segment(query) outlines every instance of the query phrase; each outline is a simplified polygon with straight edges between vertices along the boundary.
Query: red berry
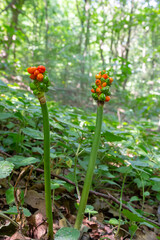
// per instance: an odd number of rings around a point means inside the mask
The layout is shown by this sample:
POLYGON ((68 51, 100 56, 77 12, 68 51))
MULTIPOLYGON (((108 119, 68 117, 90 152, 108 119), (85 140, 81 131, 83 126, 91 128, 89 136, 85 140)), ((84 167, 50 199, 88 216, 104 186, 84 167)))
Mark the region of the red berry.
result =
POLYGON ((111 84, 113 82, 113 78, 110 77, 109 80, 111 84))
POLYGON ((103 73, 102 78, 107 79, 108 77, 108 75, 107 74, 104 74, 103 73))
POLYGON ((99 74, 95 75, 96 80, 97 79, 100 79, 101 78, 101 74, 99 74))
POLYGON ((101 80, 97 79, 96 80, 95 82, 98 87, 101 83, 101 80))
POLYGON ((42 73, 40 73, 37 75, 37 79, 40 83, 41 82, 43 81, 43 77, 44 77, 42 73))
POLYGON ((33 74, 34 72, 37 68, 35 67, 30 67, 27 69, 28 73, 33 74))
POLYGON ((98 87, 97 89, 96 87, 96 91, 99 95, 101 93, 101 89, 98 87))
POLYGON ((94 93, 95 93, 95 91, 92 87, 91 92, 94 93))
POLYGON ((107 85, 107 83, 105 81, 102 85, 102 87, 106 87, 107 85))
POLYGON ((105 101, 108 102, 110 101, 110 97, 108 96, 107 95, 105 101))
POLYGON ((35 70, 34 73, 35 77, 36 76, 40 73, 39 70, 35 70))
POLYGON ((42 65, 41 65, 37 67, 37 69, 40 73, 44 73, 46 70, 46 68, 42 65))
POLYGON ((34 80, 36 77, 33 73, 32 75, 31 73, 30 78, 34 80))

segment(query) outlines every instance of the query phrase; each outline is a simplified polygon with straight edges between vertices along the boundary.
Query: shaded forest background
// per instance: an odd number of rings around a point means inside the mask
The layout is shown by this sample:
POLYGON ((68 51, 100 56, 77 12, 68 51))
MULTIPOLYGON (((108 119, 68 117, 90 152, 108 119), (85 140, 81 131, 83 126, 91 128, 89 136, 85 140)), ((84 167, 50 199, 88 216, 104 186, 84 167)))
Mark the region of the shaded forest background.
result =
POLYGON ((1 1, 0 22, 0 54, 1 58, 0 69, 2 77, 8 81, 14 82, 23 87, 27 86, 29 81, 25 71, 28 66, 42 64, 46 65, 51 80, 54 84, 54 91, 50 92, 51 97, 65 103, 81 106, 87 105, 90 94, 90 87, 94 80, 94 75, 99 71, 104 68, 108 70, 114 79, 113 104, 116 108, 128 103, 132 109, 137 104, 135 111, 140 110, 142 114, 152 108, 152 114, 158 116, 157 109, 157 104, 159 104, 159 74, 160 34, 159 30, 160 20, 160 1, 113 0, 112 2, 103 0, 97 1, 86 0, 84 1, 61 0, 57 1, 41 0, 35 1, 25 0, 1 1))
MULTIPOLYGON (((21 176, 21 167, 41 166, 40 172, 43 173, 43 126, 40 107, 37 99, 29 88, 30 79, 26 70, 30 66, 45 65, 51 82, 50 90, 46 93, 50 118, 51 154, 51 170, 64 180, 52 179, 52 188, 55 192, 55 201, 57 205, 65 207, 64 216, 71 222, 71 216, 76 217, 77 209, 72 207, 77 200, 76 192, 67 179, 82 186, 85 175, 92 144, 93 134, 95 130, 96 113, 96 103, 91 96, 91 86, 95 80, 95 75, 105 68, 114 80, 111 89, 111 102, 105 103, 100 145, 93 180, 92 189, 110 196, 99 200, 94 196, 94 202, 90 196, 89 201, 97 212, 103 213, 102 224, 109 224, 114 237, 115 226, 122 227, 127 235, 124 239, 131 239, 136 234, 137 239, 149 239, 160 239, 159 230, 155 230, 155 226, 160 226, 160 140, 159 136, 160 126, 160 0, 18 0, 0 0, 0 96, 0 179, 2 179, 0 186, 0 204, 4 214, 17 214, 13 192, 17 185, 17 176, 21 176), (127 205, 122 212, 122 202, 127 205), (66 200, 71 206, 65 206, 66 200), (73 205, 70 199, 72 195, 73 205), (68 212, 72 212, 69 218, 68 212), (67 196, 62 194, 67 192, 67 196), (57 188, 53 185, 58 184, 57 188)), ((39 199, 44 190, 44 182, 43 175, 38 174, 35 167, 29 183, 27 178, 22 178, 18 184, 23 191, 28 184, 29 191, 33 191, 39 199), (42 188, 38 188, 40 182, 42 188)), ((30 213, 24 211, 25 217, 37 215, 32 208, 38 209, 34 201, 25 197, 21 203, 30 213)), ((55 231, 62 227, 60 223, 61 215, 54 217, 55 231)), ((41 239, 36 232, 30 233, 30 229, 25 231, 25 235, 37 239, 41 239)), ((96 238, 94 230, 90 234, 91 239, 101 239, 104 235, 106 230, 96 238)), ((30 220, 26 219, 24 225, 29 226, 30 220)), ((6 228, 2 235, 9 236, 6 228)), ((43 200, 43 209, 46 204, 43 200)), ((5 226, 7 222, 0 223, 5 226)), ((45 209, 42 215, 45 216, 45 209)))

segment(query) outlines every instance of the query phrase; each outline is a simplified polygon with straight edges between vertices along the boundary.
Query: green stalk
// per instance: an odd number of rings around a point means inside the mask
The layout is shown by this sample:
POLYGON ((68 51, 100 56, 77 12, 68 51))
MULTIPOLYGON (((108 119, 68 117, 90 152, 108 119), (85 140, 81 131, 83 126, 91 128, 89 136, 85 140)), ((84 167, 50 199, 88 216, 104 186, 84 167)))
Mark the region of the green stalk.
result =
POLYGON ((99 147, 101 132, 102 121, 103 115, 103 104, 99 103, 98 102, 97 111, 96 126, 95 131, 90 157, 87 171, 85 180, 81 198, 77 216, 74 228, 78 230, 80 230, 81 225, 83 220, 85 210, 88 198, 89 192, 91 186, 93 174, 97 157, 97 152, 99 147))
POLYGON ((51 185, 50 181, 51 177, 50 168, 50 134, 49 121, 48 110, 45 98, 44 96, 41 96, 39 99, 41 106, 43 118, 43 122, 44 140, 44 170, 45 188, 45 199, 46 211, 47 221, 49 226, 49 230, 48 234, 50 239, 53 239, 53 225, 52 210, 51 191, 51 185))

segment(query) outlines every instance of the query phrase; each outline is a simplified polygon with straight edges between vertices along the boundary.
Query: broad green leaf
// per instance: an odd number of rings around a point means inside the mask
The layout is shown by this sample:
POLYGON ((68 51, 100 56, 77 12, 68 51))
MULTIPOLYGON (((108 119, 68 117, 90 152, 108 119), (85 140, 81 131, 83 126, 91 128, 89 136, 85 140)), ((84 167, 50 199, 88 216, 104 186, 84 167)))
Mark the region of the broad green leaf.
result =
POLYGON ((152 187, 152 190, 159 192, 160 192, 160 185, 157 181, 152 187))
POLYGON ((154 177, 155 178, 151 178, 149 179, 156 182, 160 182, 160 178, 154 177))
MULTIPOLYGON (((14 215, 18 214, 17 209, 17 207, 15 206, 11 207, 8 209, 9 210, 3 211, 3 213, 8 214, 14 214, 14 215)), ((25 216, 27 217, 31 216, 31 212, 26 208, 22 208, 24 207, 20 208, 21 209, 22 209, 25 216)))
POLYGON ((134 197, 131 197, 130 202, 142 200, 136 196, 132 196, 134 197))
POLYGON ((85 212, 85 213, 96 214, 99 212, 95 211, 93 206, 91 205, 86 205, 85 212))
POLYGON ((140 224, 140 225, 144 225, 148 227, 153 229, 155 227, 153 225, 148 222, 143 222, 141 223, 140 224))
POLYGON ((127 217, 130 221, 139 222, 143 222, 144 220, 144 219, 133 213, 126 209, 123 209, 122 214, 127 217))
POLYGON ((5 178, 10 175, 10 174, 12 171, 14 167, 14 164, 9 162, 10 161, 5 160, 7 161, 0 161, 0 179, 5 178))
POLYGON ((157 200, 160 201, 160 193, 157 193, 156 196, 157 200))
POLYGON ((51 184, 54 184, 52 185, 54 189, 55 184, 58 184, 66 188, 67 190, 67 191, 71 192, 74 188, 74 186, 62 180, 57 179, 51 180, 51 184))
POLYGON ((122 173, 129 173, 133 170, 132 169, 131 165, 127 166, 124 166, 120 167, 117 169, 115 170, 122 173))
POLYGON ((129 228, 129 231, 131 234, 132 235, 137 231, 138 227, 136 224, 132 224, 129 228))
POLYGON ((23 128, 21 129, 23 133, 29 136, 34 139, 36 139, 43 140, 44 138, 43 133, 41 131, 32 129, 33 128, 30 128, 26 127, 28 128, 23 128))
POLYGON ((119 224, 119 220, 116 219, 116 218, 112 218, 109 220, 109 224, 114 225, 118 225, 119 224))
POLYGON ((108 171, 108 166, 106 165, 98 165, 98 170, 105 171, 109 172, 108 171))
POLYGON ((80 231, 79 231, 76 229, 68 227, 63 227, 65 228, 62 228, 56 232, 55 236, 55 240, 78 240, 78 239, 80 235, 80 231))
POLYGON ((121 186, 115 182, 111 180, 105 179, 106 180, 101 180, 102 183, 107 183, 111 185, 115 185, 121 188, 121 186))
POLYGON ((15 118, 15 115, 12 113, 6 113, 4 112, 0 114, 0 120, 3 120, 11 118, 15 118))
POLYGON ((51 188, 52 190, 56 189, 60 187, 60 184, 56 183, 52 184, 54 183, 51 183, 51 188))
POLYGON ((40 162, 40 160, 36 158, 32 157, 26 157, 15 155, 13 157, 9 158, 7 158, 7 161, 14 164, 16 169, 17 168, 18 168, 22 166, 25 166, 39 162, 40 162))
POLYGON ((14 187, 9 187, 11 188, 7 189, 6 194, 5 192, 7 203, 10 204, 14 202, 15 202, 14 193, 14 187))
POLYGON ((119 141, 126 140, 126 138, 119 135, 117 135, 111 132, 107 131, 105 131, 102 135, 104 136, 106 140, 110 142, 119 141))
POLYGON ((146 167, 150 165, 145 161, 139 160, 134 161, 130 160, 129 162, 130 162, 132 166, 137 166, 146 167))

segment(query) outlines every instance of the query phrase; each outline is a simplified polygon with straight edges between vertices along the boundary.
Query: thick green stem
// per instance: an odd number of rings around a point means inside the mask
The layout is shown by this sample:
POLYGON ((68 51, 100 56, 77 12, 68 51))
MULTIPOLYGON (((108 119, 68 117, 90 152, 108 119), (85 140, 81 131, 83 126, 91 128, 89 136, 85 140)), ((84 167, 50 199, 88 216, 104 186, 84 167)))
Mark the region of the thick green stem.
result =
POLYGON ((101 131, 103 112, 103 104, 98 103, 97 111, 96 126, 94 137, 92 145, 91 153, 87 171, 85 180, 81 198, 77 216, 74 228, 79 230, 81 226, 83 219, 86 206, 90 188, 91 187, 92 179, 96 161, 98 148, 99 148, 99 144, 101 135, 101 131))
MULTIPOLYGON (((49 225, 49 238, 52 239, 53 239, 53 225, 52 210, 51 191, 51 186, 50 181, 51 177, 50 168, 50 134, 49 123, 48 110, 47 105, 45 101, 40 101, 43 117, 43 121, 44 139, 44 169, 45 187, 45 199, 46 211, 47 221, 49 225)), ((41 100, 40 98, 39 100, 41 100)))

